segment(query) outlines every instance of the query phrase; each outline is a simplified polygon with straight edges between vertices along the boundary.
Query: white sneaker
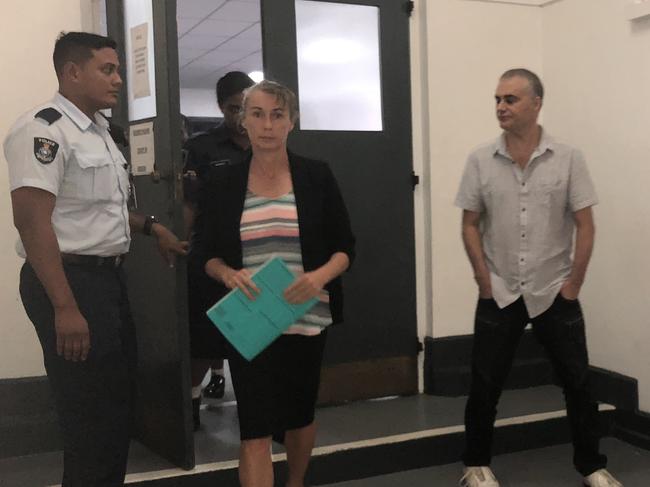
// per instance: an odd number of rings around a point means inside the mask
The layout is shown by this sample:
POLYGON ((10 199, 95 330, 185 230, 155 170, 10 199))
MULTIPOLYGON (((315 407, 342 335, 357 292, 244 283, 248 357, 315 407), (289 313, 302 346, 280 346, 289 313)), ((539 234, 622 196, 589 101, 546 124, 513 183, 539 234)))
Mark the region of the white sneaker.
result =
POLYGON ((615 479, 606 469, 600 469, 593 473, 588 476, 584 477, 583 482, 586 487, 623 487, 623 484, 615 479))
MULTIPOLYGON (((459 482, 459 487, 499 487, 499 484, 490 468, 486 466, 472 466, 470 467, 465 467, 463 476, 459 482)), ((599 483, 594 485, 600 485, 599 483)), ((607 483, 602 485, 608 485, 607 483)))

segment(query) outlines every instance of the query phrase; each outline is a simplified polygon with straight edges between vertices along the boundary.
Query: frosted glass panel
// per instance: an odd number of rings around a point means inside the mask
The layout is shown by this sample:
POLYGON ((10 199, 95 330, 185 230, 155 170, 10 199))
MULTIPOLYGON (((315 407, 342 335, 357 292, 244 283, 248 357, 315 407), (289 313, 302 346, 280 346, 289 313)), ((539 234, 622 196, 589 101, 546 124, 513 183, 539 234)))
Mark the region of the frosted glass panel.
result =
POLYGON ((377 7, 302 0, 296 0, 296 18, 300 119, 300 127, 304 130, 382 131, 382 116, 379 43, 379 11, 377 7))

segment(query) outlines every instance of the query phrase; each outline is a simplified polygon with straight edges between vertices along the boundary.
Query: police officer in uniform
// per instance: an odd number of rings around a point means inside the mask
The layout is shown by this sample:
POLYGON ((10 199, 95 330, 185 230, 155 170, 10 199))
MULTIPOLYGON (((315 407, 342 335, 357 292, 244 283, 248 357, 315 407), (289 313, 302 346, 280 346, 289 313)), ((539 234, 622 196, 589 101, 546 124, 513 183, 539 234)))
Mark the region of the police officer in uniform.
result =
POLYGON ((122 83, 115 41, 90 33, 70 32, 59 37, 55 45, 53 59, 60 88, 51 101, 20 116, 3 143, 8 166, 14 221, 20 236, 17 252, 27 259, 20 272, 20 293, 27 314, 34 325, 43 350, 44 362, 54 395, 64 442, 64 460, 63 487, 99 487, 123 485, 129 444, 129 429, 136 344, 121 264, 128 251, 133 230, 156 236, 160 251, 172 263, 175 254, 185 254, 185 245, 155 219, 130 213, 127 207, 130 187, 125 160, 109 134, 109 123, 97 110, 115 106, 122 83))
POLYGON ((197 193, 201 180, 207 177, 211 168, 228 164, 233 164, 241 162, 250 145, 247 133, 239 123, 239 118, 244 91, 253 85, 254 81, 245 73, 237 71, 231 71, 218 80, 216 87, 217 103, 224 116, 223 122, 214 128, 193 137, 186 143, 187 156, 185 170, 189 180, 194 182, 186 193, 186 201, 196 203, 198 197, 197 193))
MULTIPOLYGON (((190 232, 196 212, 201 210, 198 206, 199 194, 204 183, 209 180, 213 169, 220 166, 239 163, 243 161, 250 146, 248 135, 239 123, 244 90, 253 85, 254 81, 243 72, 231 71, 218 80, 216 87, 217 103, 224 116, 223 123, 208 131, 192 138, 185 144, 186 160, 184 172, 185 178, 185 186, 184 190, 186 222, 190 232)), ((224 396, 225 380, 223 374, 223 359, 225 342, 214 325, 206 318, 205 311, 214 304, 214 282, 206 276, 202 268, 192 265, 193 256, 190 251, 188 270, 189 310, 192 364, 192 390, 194 425, 197 430, 200 425, 201 383, 208 369, 212 370, 211 378, 202 395, 211 399, 218 399, 224 396)))

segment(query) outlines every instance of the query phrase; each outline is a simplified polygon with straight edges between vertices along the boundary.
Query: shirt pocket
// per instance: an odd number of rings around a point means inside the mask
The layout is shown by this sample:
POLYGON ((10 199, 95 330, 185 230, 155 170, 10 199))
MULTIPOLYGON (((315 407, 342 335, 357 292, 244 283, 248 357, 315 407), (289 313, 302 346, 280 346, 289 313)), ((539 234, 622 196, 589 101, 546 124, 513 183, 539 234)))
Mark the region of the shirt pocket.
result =
POLYGON ((543 206, 548 207, 554 206, 561 202, 562 198, 566 199, 566 187, 563 183, 560 175, 554 172, 549 172, 551 173, 545 174, 541 177, 537 186, 536 195, 539 201, 543 206))
POLYGON ((131 197, 131 187, 130 174, 127 162, 121 153, 118 154, 118 159, 116 162, 116 170, 118 175, 120 187, 123 192, 131 197))
POLYGON ((110 201, 114 197, 116 190, 116 178, 113 167, 114 163, 110 156, 106 155, 100 155, 88 154, 83 156, 75 155, 68 168, 69 176, 67 183, 67 191, 70 196, 82 201, 110 201))

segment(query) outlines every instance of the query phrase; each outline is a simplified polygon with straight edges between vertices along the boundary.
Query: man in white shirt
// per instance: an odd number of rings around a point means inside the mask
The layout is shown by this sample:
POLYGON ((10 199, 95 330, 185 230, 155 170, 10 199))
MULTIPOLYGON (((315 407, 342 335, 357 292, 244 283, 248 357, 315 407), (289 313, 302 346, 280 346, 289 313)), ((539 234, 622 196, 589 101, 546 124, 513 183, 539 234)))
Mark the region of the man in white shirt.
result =
POLYGON ((455 204, 463 209, 462 232, 463 240, 479 289, 472 358, 472 384, 465 415, 467 445, 463 459, 466 466, 460 485, 464 487, 498 487, 498 483, 489 467, 496 407, 518 343, 527 324, 532 322, 534 333, 547 351, 556 372, 563 384, 574 448, 574 466, 583 475, 585 485, 593 487, 617 487, 622 485, 605 470, 607 458, 599 452, 598 407, 590 395, 588 380, 589 370, 584 321, 578 297, 592 252, 594 237, 594 225, 591 207, 598 201, 582 155, 577 149, 553 140, 537 122, 544 95, 542 83, 535 74, 525 69, 515 69, 503 73, 496 90, 496 114, 503 132, 498 139, 477 149, 469 156, 455 204))
POLYGON ((14 223, 19 232, 18 254, 27 259, 21 271, 20 292, 26 311, 36 330, 43 350, 44 362, 54 395, 64 442, 63 487, 123 486, 129 443, 129 425, 131 417, 132 383, 136 344, 121 263, 129 249, 132 230, 155 235, 162 255, 172 263, 176 254, 185 254, 185 245, 155 219, 129 212, 127 205, 130 189, 126 162, 110 136, 107 120, 97 111, 115 106, 122 83, 115 41, 90 33, 71 32, 60 36, 55 45, 53 59, 60 89, 51 101, 22 115, 11 129, 4 143, 4 151, 8 164, 14 223))

